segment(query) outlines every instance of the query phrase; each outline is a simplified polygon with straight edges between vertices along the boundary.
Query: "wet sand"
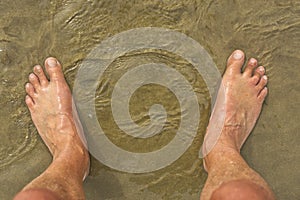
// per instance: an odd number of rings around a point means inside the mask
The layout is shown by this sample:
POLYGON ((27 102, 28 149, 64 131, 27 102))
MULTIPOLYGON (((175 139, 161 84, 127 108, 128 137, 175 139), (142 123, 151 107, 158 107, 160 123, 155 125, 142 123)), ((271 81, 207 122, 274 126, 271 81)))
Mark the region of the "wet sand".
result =
MULTIPOLYGON (((271 186, 279 199, 300 199, 300 172, 299 139, 297 135, 299 130, 300 86, 298 82, 300 75, 298 68, 300 61, 300 3, 296 1, 285 1, 265 2, 257 0, 251 1, 188 1, 141 1, 137 3, 119 0, 107 1, 56 1, 40 0, 13 1, 1 0, 0 5, 1 14, 0 23, 0 102, 1 107, 0 116, 0 199, 10 199, 27 183, 42 172, 51 161, 51 157, 35 130, 24 102, 25 93, 24 85, 34 64, 41 63, 49 55, 58 57, 63 64, 65 75, 72 89, 79 66, 93 48, 106 38, 129 29, 152 26, 172 29, 184 33, 201 44, 212 57, 220 72, 224 71, 226 58, 234 49, 239 48, 245 50, 247 57, 255 57, 267 68, 269 93, 259 120, 252 134, 247 141, 242 152, 249 164, 261 174, 271 186)), ((179 104, 169 102, 176 102, 176 98, 167 90, 156 85, 140 88, 133 97, 130 108, 133 120, 140 124, 149 122, 146 114, 150 105, 159 102, 164 105, 170 117, 159 142, 155 139, 147 141, 138 141, 124 135, 113 121, 109 104, 112 88, 118 79, 129 69, 135 66, 149 62, 162 62, 180 71, 191 83, 197 94, 201 116, 198 133, 192 145, 184 155, 170 166, 155 172, 143 174, 129 174, 110 169, 92 158, 91 174, 85 182, 87 200, 100 199, 198 199, 207 175, 204 171, 198 153, 209 117, 210 109, 210 101, 208 92, 202 77, 197 75, 190 64, 185 60, 171 53, 149 50, 124 55, 113 62, 101 80, 96 95, 95 101, 98 119, 104 130, 109 130, 108 137, 117 145, 130 151, 146 152, 162 147, 172 139, 178 126, 180 115, 179 104), (155 95, 150 91, 156 91, 155 95)))

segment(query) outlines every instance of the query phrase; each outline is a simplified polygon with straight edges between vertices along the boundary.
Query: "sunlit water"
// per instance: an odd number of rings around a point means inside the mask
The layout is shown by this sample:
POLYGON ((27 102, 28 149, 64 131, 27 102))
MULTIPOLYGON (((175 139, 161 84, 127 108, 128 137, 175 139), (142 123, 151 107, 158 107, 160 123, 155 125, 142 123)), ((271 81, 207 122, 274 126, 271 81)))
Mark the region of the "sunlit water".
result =
MULTIPOLYGON (((182 32, 200 43, 209 53, 222 73, 228 56, 236 47, 245 50, 248 58, 252 56, 258 58, 260 63, 266 66, 269 79, 268 87, 270 92, 259 121, 242 152, 249 164, 263 175, 274 190, 279 199, 300 199, 299 148, 299 118, 300 87, 298 83, 300 73, 298 68, 300 59, 300 1, 208 1, 204 0, 194 1, 189 0, 181 1, 126 1, 122 0, 102 1, 57 1, 39 0, 13 1, 3 0, 0 3, 0 83, 1 99, 0 132, 1 136, 0 145, 0 199, 11 199, 15 193, 45 169, 51 160, 51 156, 37 134, 24 103, 24 85, 34 64, 42 63, 47 56, 56 56, 62 63, 68 84, 72 87, 80 64, 94 47, 106 38, 126 30, 142 27, 162 27, 182 32)), ((108 168, 92 157, 91 173, 85 182, 86 199, 198 199, 207 176, 202 167, 202 160, 198 158, 198 154, 210 113, 210 97, 204 81, 187 61, 172 53, 148 49, 144 51, 130 53, 116 59, 104 74, 99 83, 95 101, 98 120, 112 142, 127 151, 143 152, 152 151, 162 147, 172 140, 180 122, 180 107, 174 95, 167 89, 158 85, 150 85, 142 87, 131 97, 130 110, 133 120, 140 125, 149 123, 148 111, 152 104, 158 103, 163 104, 169 116, 162 133, 146 140, 132 138, 123 133, 114 122, 110 106, 110 99, 113 87, 120 77, 128 70, 136 66, 151 62, 163 63, 179 71, 191 83, 198 98, 201 117, 198 133, 189 149, 176 161, 171 165, 158 171, 142 174, 129 174, 108 168)))

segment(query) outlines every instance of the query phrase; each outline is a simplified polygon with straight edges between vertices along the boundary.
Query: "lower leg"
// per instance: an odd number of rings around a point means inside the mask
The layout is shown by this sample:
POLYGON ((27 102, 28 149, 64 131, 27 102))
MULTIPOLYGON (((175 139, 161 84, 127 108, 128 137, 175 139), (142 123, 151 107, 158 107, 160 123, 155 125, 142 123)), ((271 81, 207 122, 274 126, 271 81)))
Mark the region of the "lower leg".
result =
POLYGON ((211 197, 211 200, 266 200, 270 199, 270 197, 265 189, 254 183, 248 180, 233 180, 235 181, 230 181, 221 185, 218 189, 214 191, 211 197))
POLYGON ((209 175, 202 193, 200 198, 204 200, 209 199, 213 200, 216 199, 221 200, 225 200, 229 199, 233 200, 237 199, 238 200, 273 200, 274 198, 271 190, 268 185, 260 175, 250 168, 243 158, 241 156, 239 151, 228 147, 223 145, 219 143, 214 148, 205 158, 206 167, 209 175))
POLYGON ((31 189, 25 190, 16 195, 17 196, 13 199, 16 200, 60 200, 60 199, 55 193, 50 190, 46 189, 42 189, 40 188, 38 189, 31 189))
MULTIPOLYGON (((38 194, 47 196, 52 197, 48 199, 85 199, 82 183, 84 175, 88 161, 88 156, 86 152, 76 152, 77 155, 74 155, 75 151, 65 156, 55 158, 45 172, 44 172, 30 183, 24 187, 22 191, 15 198, 16 200, 23 199, 23 195, 34 194, 38 194), (80 160, 72 157, 87 157, 84 159, 80 160)), ((40 199, 39 197, 35 199, 40 199)))
POLYGON ((257 200, 263 199, 268 200, 273 200, 274 196, 268 185, 260 175, 250 168, 240 154, 240 149, 253 128, 260 113, 263 102, 267 94, 266 84, 267 78, 263 66, 257 67, 257 61, 253 58, 248 61, 243 73, 242 69, 244 62, 244 55, 242 51, 237 50, 229 57, 226 70, 223 77, 221 90, 219 92, 213 114, 212 114, 205 138, 203 151, 205 155, 204 160, 205 167, 208 173, 208 178, 202 192, 201 197, 202 200, 216 199, 223 200, 229 199, 233 200, 235 199, 246 200, 248 199, 257 200), (223 127, 220 134, 216 134, 218 130, 216 127, 223 127), (225 115, 224 121, 220 120, 221 114, 225 115))

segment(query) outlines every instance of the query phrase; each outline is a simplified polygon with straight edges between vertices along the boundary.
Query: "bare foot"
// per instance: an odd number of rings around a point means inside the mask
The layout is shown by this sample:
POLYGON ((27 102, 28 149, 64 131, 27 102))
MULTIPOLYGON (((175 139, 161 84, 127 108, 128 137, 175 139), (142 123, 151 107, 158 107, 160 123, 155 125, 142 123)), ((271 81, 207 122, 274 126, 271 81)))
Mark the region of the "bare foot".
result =
MULTIPOLYGON (((213 149, 224 149, 229 148, 239 152, 243 144, 249 135, 255 124, 261 111, 262 104, 267 94, 267 90, 266 86, 267 82, 267 78, 264 67, 262 66, 257 67, 257 60, 253 58, 249 60, 243 72, 242 69, 244 62, 244 53, 237 49, 229 58, 227 64, 227 68, 222 80, 223 87, 219 92, 213 114, 212 114, 205 138, 203 147, 207 148, 203 151, 207 154, 213 149), (223 121, 219 119, 220 112, 224 112, 225 116, 223 121), (221 132, 216 133, 217 126, 221 127, 221 132)), ((207 164, 208 159, 204 158, 207 164)))
POLYGON ((45 68, 50 78, 50 82, 45 75, 42 67, 38 65, 34 67, 33 71, 35 72, 29 75, 29 82, 25 86, 27 94, 25 101, 30 111, 32 119, 41 137, 49 149, 53 156, 53 160, 60 159, 68 159, 68 164, 73 165, 72 168, 77 169, 77 174, 82 178, 88 170, 89 158, 87 150, 81 138, 80 134, 83 134, 79 120, 77 117, 77 113, 72 109, 72 95, 63 75, 61 66, 55 58, 48 58, 45 62, 45 68))

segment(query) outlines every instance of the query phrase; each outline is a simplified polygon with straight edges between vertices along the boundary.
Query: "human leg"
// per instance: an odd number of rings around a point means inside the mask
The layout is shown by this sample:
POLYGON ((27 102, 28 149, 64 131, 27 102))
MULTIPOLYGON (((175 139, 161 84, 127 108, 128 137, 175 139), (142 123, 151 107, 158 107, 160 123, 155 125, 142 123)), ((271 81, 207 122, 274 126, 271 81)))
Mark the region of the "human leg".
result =
POLYGON ((50 79, 47 79, 41 66, 38 65, 34 67, 34 73, 29 74, 29 83, 25 85, 27 95, 25 100, 31 114, 32 119, 41 137, 49 149, 53 157, 53 160, 49 167, 39 176, 26 186, 14 199, 26 199, 26 196, 32 195, 38 199, 42 197, 46 199, 85 199, 84 195, 82 181, 88 170, 89 164, 89 157, 88 152, 79 134, 83 134, 79 120, 72 106, 72 97, 71 92, 64 78, 61 66, 55 58, 48 58, 45 62, 45 67, 50 79))
MULTIPOLYGON (((261 111, 262 104, 267 94, 267 77, 263 66, 257 67, 257 60, 252 58, 248 62, 244 71, 242 73, 242 67, 244 63, 244 53, 237 49, 228 59, 227 67, 222 80, 223 87, 224 91, 218 91, 224 95, 224 100, 220 94, 217 99, 216 106, 222 106, 216 108, 209 122, 220 123, 224 122, 218 122, 218 112, 225 112, 225 119, 220 137, 214 138, 217 142, 204 158, 205 166, 208 173, 208 178, 200 198, 204 200, 213 199, 267 199, 274 199, 274 195, 268 185, 260 175, 249 167, 240 154, 240 149, 253 128, 261 111)), ((208 127, 204 143, 204 146, 212 146, 205 144, 206 141, 212 141, 210 137, 215 137, 214 131, 217 124, 210 123, 208 127)))

